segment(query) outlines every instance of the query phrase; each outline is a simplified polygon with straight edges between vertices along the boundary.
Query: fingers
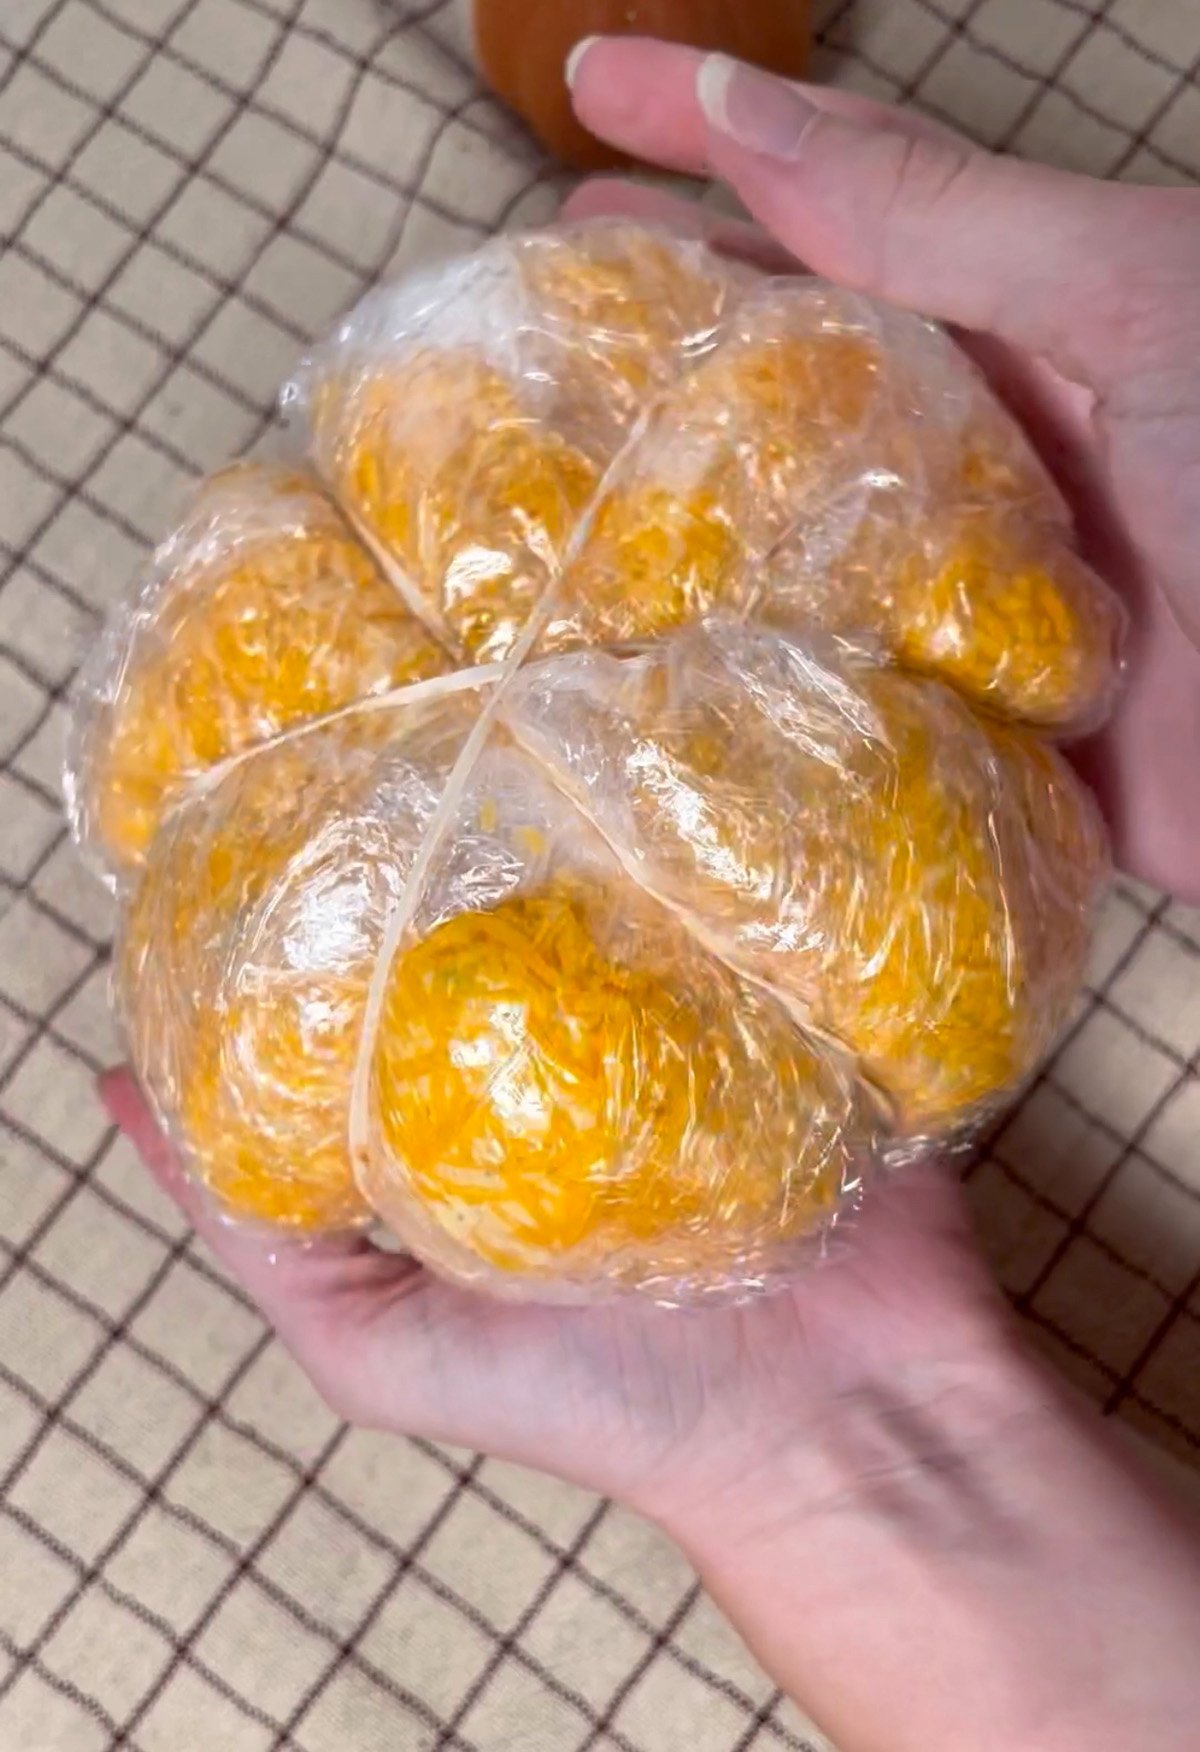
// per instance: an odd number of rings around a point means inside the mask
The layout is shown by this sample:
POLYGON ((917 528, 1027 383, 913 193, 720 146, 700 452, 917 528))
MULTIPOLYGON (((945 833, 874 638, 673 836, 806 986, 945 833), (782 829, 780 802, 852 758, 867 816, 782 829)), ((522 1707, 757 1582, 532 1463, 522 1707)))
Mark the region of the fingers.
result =
POLYGON ((1075 357, 1099 313, 1111 307, 1113 266, 1128 257, 1131 190, 988 155, 951 132, 859 99, 784 81, 728 59, 662 45, 600 39, 577 58, 573 90, 580 115, 597 133, 679 169, 706 166, 733 188, 756 218, 813 272, 969 328, 990 330, 1087 372, 1099 355, 1081 363, 1075 357))
MULTIPOLYGON (((702 176, 709 174, 709 133, 696 93, 697 79, 707 55, 702 51, 641 37, 593 38, 578 46, 567 67, 575 110, 588 128, 632 156, 684 174, 702 176)), ((815 87, 808 94, 827 111, 866 124, 889 118, 891 125, 913 135, 956 138, 949 130, 915 112, 901 112, 855 93, 815 87)))

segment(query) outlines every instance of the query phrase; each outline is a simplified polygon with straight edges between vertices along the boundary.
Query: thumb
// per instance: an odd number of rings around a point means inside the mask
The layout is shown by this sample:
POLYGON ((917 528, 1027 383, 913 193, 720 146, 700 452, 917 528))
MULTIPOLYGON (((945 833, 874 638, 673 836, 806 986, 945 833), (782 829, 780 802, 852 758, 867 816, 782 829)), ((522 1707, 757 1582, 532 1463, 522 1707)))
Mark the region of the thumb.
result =
POLYGON ((804 89, 722 55, 711 55, 699 67, 695 93, 707 130, 708 161, 758 219, 812 270, 845 285, 1052 356, 1062 368, 1093 382, 1107 360, 1097 330, 1112 305, 1114 260, 1128 255, 1130 191, 1083 177, 995 156, 944 130, 914 132, 890 121, 886 110, 869 119, 838 112, 807 96, 804 89))

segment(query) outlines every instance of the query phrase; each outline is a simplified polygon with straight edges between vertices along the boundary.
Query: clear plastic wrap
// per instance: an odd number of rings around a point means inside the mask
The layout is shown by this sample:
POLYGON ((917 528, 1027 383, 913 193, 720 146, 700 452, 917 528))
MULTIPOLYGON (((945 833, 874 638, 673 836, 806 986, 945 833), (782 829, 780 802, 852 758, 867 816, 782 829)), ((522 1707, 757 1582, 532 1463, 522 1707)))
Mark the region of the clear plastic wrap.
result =
POLYGON ((909 668, 939 676, 994 713, 1056 730, 1087 728, 1104 716, 1115 688, 1122 617, 1117 601, 1074 552, 1063 500, 1022 435, 963 353, 936 326, 816 281, 782 279, 758 285, 733 309, 714 348, 666 394, 609 473, 567 567, 547 643, 632 643, 712 612, 746 616, 797 629, 872 636, 909 668))
POLYGON ((648 399, 711 346, 738 277, 699 245, 615 223, 496 240, 474 255, 367 298, 300 368, 283 399, 303 424, 314 463, 429 628, 463 657, 485 662, 506 655, 555 573, 568 539, 608 463, 648 399))
POLYGON ((387 967, 375 1015, 364 1034, 365 1078, 354 1153, 364 1197, 409 1247, 445 1274, 500 1294, 576 1299, 633 1288, 673 1302, 749 1290, 788 1269, 852 1198, 871 1153, 873 1116, 837 1056, 799 1032, 783 1005, 737 976, 626 876, 603 842, 527 756, 494 740, 474 768, 417 911, 387 967))
POLYGON ((351 1081, 368 987, 387 918, 474 717, 475 696, 452 681, 419 685, 388 701, 350 710, 231 762, 168 814, 155 839, 127 913, 117 953, 116 987, 134 1067, 192 1171, 229 1215, 303 1233, 343 1228, 368 1217, 351 1174, 347 1129, 351 1081))
POLYGON ((1010 1097, 1052 1043, 1077 993, 1106 859, 1093 804, 1042 735, 1077 730, 1104 715, 1119 669, 1120 608, 1074 552, 1067 509, 1021 433, 956 346, 934 326, 819 283, 730 268, 698 244, 623 223, 509 238, 366 300, 302 366, 283 396, 321 481, 246 464, 211 481, 88 671, 67 779, 75 828, 117 872, 138 874, 121 933, 117 984, 137 1069, 190 1166, 229 1216, 310 1235, 378 1217, 434 1269, 495 1294, 590 1300, 632 1289, 672 1302, 751 1293, 814 1252, 876 1165, 961 1143, 1010 1097))
POLYGON ((1084 972, 1093 914, 1107 871, 1104 836, 1093 802, 1061 758, 1025 731, 985 723, 945 686, 901 673, 832 643, 803 643, 761 629, 724 623, 684 630, 630 657, 589 650, 530 666, 510 689, 504 711, 513 733, 596 824, 640 885, 660 898, 729 963, 781 993, 808 1027, 837 1040, 890 1100, 899 1128, 907 1133, 962 1127, 990 1116, 1031 1071, 1064 1026, 1084 972))
POLYGON ((308 720, 451 667, 448 658, 412 616, 312 476, 281 464, 241 462, 209 478, 198 491, 181 526, 159 547, 136 595, 112 620, 83 674, 67 768, 66 791, 77 835, 110 879, 132 874, 144 859, 162 812, 187 783, 225 759, 308 720))

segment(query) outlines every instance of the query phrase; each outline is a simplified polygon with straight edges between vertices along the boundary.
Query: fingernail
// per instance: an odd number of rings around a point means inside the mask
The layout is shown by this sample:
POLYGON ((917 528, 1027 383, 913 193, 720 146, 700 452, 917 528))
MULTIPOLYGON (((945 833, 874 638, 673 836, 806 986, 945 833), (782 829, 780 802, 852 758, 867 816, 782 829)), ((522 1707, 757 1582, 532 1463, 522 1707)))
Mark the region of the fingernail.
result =
POLYGON ((578 40, 570 51, 566 59, 564 73, 567 88, 573 89, 581 63, 589 50, 600 38, 594 34, 578 40))
POLYGON ((712 127, 746 149, 770 157, 789 159, 798 155, 806 126, 816 112, 815 106, 790 83, 725 55, 715 53, 704 58, 697 77, 697 97, 705 117, 712 127))

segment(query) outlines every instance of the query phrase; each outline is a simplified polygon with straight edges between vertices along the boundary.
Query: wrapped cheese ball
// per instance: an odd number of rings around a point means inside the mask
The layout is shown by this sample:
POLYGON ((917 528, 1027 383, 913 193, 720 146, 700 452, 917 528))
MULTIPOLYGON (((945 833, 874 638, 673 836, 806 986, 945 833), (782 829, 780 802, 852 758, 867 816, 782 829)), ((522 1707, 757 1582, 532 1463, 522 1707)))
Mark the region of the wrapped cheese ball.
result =
POLYGON ((133 601, 114 618, 85 675, 65 784, 77 831, 110 877, 133 874, 145 857, 161 814, 186 783, 218 763, 305 721, 449 667, 449 660, 388 584, 313 478, 281 465, 241 462, 203 482, 181 527, 157 549, 149 574, 133 601))
POLYGON ((369 1214, 354 1185, 348 1148, 347 1119, 354 1062, 370 978, 386 920, 472 720, 469 693, 449 693, 436 681, 323 721, 234 762, 211 784, 194 791, 160 827, 129 910, 118 954, 117 986, 135 1068, 186 1162, 226 1214, 299 1233, 321 1233, 364 1221, 369 1214))
POLYGON ((407 1246, 439 1271, 497 1294, 572 1300, 630 1288, 673 1302, 752 1288, 786 1268, 827 1229, 856 1187, 872 1139, 866 1107, 833 1055, 801 1035, 783 1006, 734 974, 626 877, 594 832, 519 752, 493 744, 475 768, 413 922, 385 969, 376 1012, 365 1034, 356 1156, 362 1193, 407 1246))
POLYGON ((959 349, 935 326, 816 281, 782 280, 758 286, 725 323, 718 345, 667 393, 609 474, 565 574, 547 644, 635 641, 712 612, 751 616, 787 626, 874 635, 907 666, 942 677, 994 713, 1054 729, 1089 727, 1105 713, 1115 684, 1121 613, 1112 595, 1073 552, 1063 501, 1019 431, 959 349))
POLYGON ((521 674, 504 708, 513 732, 606 836, 630 873, 728 962, 785 995, 805 1022, 855 1055, 865 1075, 886 1094, 906 1135, 976 1123, 1012 1095, 1062 1030, 1083 975, 1093 914, 1106 868, 1103 836, 1092 801, 1058 756, 1023 730, 986 726, 950 691, 833 645, 803 644, 761 629, 714 623, 665 638, 637 657, 588 652, 545 660, 521 674))
POLYGON ((627 223, 495 240, 469 257, 370 296, 304 364, 286 392, 314 474, 245 465, 213 478, 90 668, 67 775, 74 825, 125 882, 116 982, 137 1070, 186 1162, 227 1217, 305 1237, 379 1220, 433 1270, 496 1295, 590 1301, 632 1290, 672 1303, 749 1294, 791 1271, 850 1210, 871 1167, 964 1141, 1022 1085, 1067 1018, 1081 979, 1106 850, 1094 807, 1042 734, 1076 731, 1102 717, 1116 678, 1120 611, 1074 550, 1066 507, 1033 452, 959 349, 934 326, 814 281, 733 270, 702 246, 627 223))
POLYGON ((505 655, 553 576, 578 517, 645 400, 712 344, 735 277, 699 246, 618 224, 495 241, 471 257, 365 299, 325 346, 306 360, 285 393, 285 405, 301 411, 314 463, 417 612, 437 636, 464 657, 484 661, 505 655))

